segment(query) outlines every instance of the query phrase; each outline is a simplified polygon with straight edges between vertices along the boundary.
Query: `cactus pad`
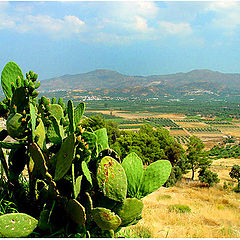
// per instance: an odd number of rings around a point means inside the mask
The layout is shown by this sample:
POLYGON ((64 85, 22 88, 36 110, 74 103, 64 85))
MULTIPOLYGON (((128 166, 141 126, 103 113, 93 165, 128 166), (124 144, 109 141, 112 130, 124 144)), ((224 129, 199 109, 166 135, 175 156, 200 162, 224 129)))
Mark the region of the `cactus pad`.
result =
POLYGON ((78 124, 79 124, 84 112, 85 108, 85 104, 86 103, 82 102, 78 104, 74 111, 74 121, 76 127, 78 124))
POLYGON ((0 141, 0 148, 10 149, 14 149, 19 148, 26 145, 26 143, 14 142, 10 142, 0 141))
POLYGON ((99 129, 95 131, 94 132, 97 137, 98 151, 100 152, 105 149, 108 149, 109 148, 108 141, 107 131, 106 128, 101 128, 103 129, 99 129))
POLYGON ((25 137, 26 136, 25 129, 26 131, 25 127, 22 126, 22 120, 23 116, 21 114, 17 113, 13 114, 11 114, 8 118, 6 124, 7 130, 10 136, 15 139, 21 139, 25 137))
POLYGON ((17 108, 18 112, 22 112, 26 107, 28 103, 28 99, 25 96, 25 88, 23 87, 19 87, 21 88, 17 88, 14 92, 12 98, 12 107, 14 104, 17 108))
POLYGON ((135 198, 128 198, 120 205, 118 205, 115 209, 114 207, 114 212, 116 212, 121 219, 122 220, 122 224, 120 225, 126 225, 130 223, 140 216, 142 212, 143 208, 143 205, 142 201, 135 198))
POLYGON ((8 62, 5 66, 2 72, 1 77, 1 85, 4 93, 7 99, 12 97, 12 92, 11 83, 12 83, 16 84, 16 80, 19 76, 20 79, 24 79, 23 74, 21 70, 17 64, 13 62, 8 62))
POLYGON ((138 191, 142 181, 144 171, 143 169, 143 165, 142 160, 138 157, 136 153, 130 153, 123 159, 122 166, 123 167, 127 177, 128 187, 128 195, 132 197, 138 196, 137 195, 138 191))
POLYGON ((51 123, 47 130, 47 135, 50 141, 56 144, 61 144, 62 142, 62 134, 63 136, 62 130, 62 126, 60 126, 57 120, 54 116, 50 116, 51 123))
POLYGON ((153 192, 159 188, 166 182, 170 175, 172 167, 170 162, 166 160, 159 160, 151 164, 145 169, 144 174, 142 181, 142 183, 139 190, 139 196, 142 197, 143 197, 153 192))
POLYGON ((75 136, 73 133, 66 138, 64 140, 59 151, 57 152, 56 157, 56 167, 54 180, 56 180, 56 181, 62 178, 68 171, 72 164, 73 159, 75 154, 75 136))
POLYGON ((16 238, 22 237, 26 237, 33 232, 33 230, 37 227, 38 221, 34 218, 26 214, 22 213, 13 213, 9 214, 5 214, 1 216, 0 217, 0 233, 3 237, 16 238))
POLYGON ((114 159, 108 156, 105 156, 100 162, 97 171, 97 177, 98 185, 101 191, 104 195, 105 196, 113 200, 118 201, 122 201, 126 198, 127 190, 127 178, 124 170, 120 164, 114 159))
POLYGON ((68 113, 69 123, 70 123, 69 125, 69 129, 70 133, 73 133, 75 131, 75 127, 74 112, 74 108, 72 100, 69 100, 67 106, 68 113))
POLYGON ((73 221, 79 225, 84 226, 85 224, 86 218, 85 209, 78 201, 74 199, 70 199, 66 207, 66 211, 69 216, 72 220, 73 221))
POLYGON ((121 224, 121 220, 120 217, 110 210, 105 208, 97 207, 92 210, 92 216, 94 220, 98 226, 100 228, 103 230, 113 230, 117 229, 120 225, 121 224))
POLYGON ((39 123, 36 128, 35 133, 34 135, 38 137, 38 140, 37 138, 36 142, 40 148, 44 150, 45 148, 46 136, 45 132, 45 128, 42 120, 41 119, 40 117, 39 119, 39 123))
POLYGON ((75 199, 77 198, 79 194, 81 189, 81 185, 82 177, 83 177, 82 175, 77 177, 75 181, 75 175, 74 164, 72 164, 72 173, 73 189, 75 199))
POLYGON ((39 229, 43 230, 44 231, 48 230, 50 228, 49 219, 50 211, 48 210, 44 210, 40 213, 39 222, 38 220, 38 225, 39 229))
POLYGON ((90 184, 92 185, 92 181, 91 174, 89 170, 86 162, 84 160, 81 165, 82 166, 82 170, 84 175, 90 184))
POLYGON ((37 168, 43 176, 46 176, 46 174, 48 170, 47 166, 46 165, 45 159, 41 150, 37 145, 36 143, 32 143, 31 145, 30 143, 29 149, 30 155, 31 157, 34 162, 34 163, 37 167, 37 168))
POLYGON ((50 105, 49 113, 53 115, 59 122, 60 120, 64 115, 63 116, 63 111, 61 106, 57 104, 54 104, 50 105))

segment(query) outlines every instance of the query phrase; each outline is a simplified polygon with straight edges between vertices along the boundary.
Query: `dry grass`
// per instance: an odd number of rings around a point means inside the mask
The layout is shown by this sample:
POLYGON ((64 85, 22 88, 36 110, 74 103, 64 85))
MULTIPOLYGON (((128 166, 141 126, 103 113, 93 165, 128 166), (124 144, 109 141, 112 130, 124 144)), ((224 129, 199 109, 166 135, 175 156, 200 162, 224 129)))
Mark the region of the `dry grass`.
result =
POLYGON ((143 199, 144 205, 143 218, 137 225, 128 227, 132 229, 142 227, 148 229, 151 233, 152 238, 207 238, 235 238, 240 237, 240 194, 232 191, 223 189, 222 184, 225 180, 232 181, 228 174, 232 165, 235 164, 240 164, 240 159, 220 159, 213 162, 212 170, 218 173, 221 181, 217 186, 210 188, 201 187, 201 185, 198 181, 188 182, 184 180, 175 187, 167 188, 162 188, 143 199), (188 205, 191 209, 191 213, 182 213, 170 212, 167 207, 174 204, 188 205))

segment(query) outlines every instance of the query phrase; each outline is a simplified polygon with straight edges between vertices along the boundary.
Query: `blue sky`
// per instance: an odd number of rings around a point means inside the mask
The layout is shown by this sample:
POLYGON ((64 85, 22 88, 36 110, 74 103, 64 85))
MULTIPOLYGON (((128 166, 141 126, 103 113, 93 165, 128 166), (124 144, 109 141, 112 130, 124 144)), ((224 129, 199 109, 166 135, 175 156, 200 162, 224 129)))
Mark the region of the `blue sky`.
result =
POLYGON ((101 68, 112 70, 131 75, 141 75, 164 74, 190 71, 194 69, 209 69, 224 72, 240 72, 240 2, 217 1, 211 2, 153 2, 149 1, 113 2, 69 2, 60 1, 56 2, 0 2, 0 71, 8 61, 15 61, 22 69, 24 73, 30 70, 37 72, 40 80, 67 74, 73 74, 86 72, 101 68))

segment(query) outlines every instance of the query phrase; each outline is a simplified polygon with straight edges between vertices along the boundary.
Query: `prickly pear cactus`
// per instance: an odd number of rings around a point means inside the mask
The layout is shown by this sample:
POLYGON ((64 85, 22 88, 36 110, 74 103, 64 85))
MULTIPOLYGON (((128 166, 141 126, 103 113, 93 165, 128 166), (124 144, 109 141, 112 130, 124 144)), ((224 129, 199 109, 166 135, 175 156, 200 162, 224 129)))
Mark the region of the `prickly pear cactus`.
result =
POLYGON ((60 179, 67 173, 72 164, 73 159, 75 154, 75 135, 73 134, 71 134, 64 140, 59 151, 57 152, 56 157, 56 167, 54 180, 58 181, 60 179))
POLYGON ((82 175, 77 177, 75 180, 75 171, 74 164, 72 164, 72 177, 73 187, 73 191, 75 199, 77 198, 80 192, 81 188, 81 184, 83 176, 82 175))
POLYGON ((94 133, 97 137, 98 151, 100 152, 105 149, 109 149, 108 140, 107 132, 106 128, 101 128, 103 129, 99 129, 95 131, 94 132, 94 133))
POLYGON ((134 152, 129 154, 123 159, 122 166, 123 167, 127 177, 128 187, 128 195, 131 197, 136 197, 138 193, 142 180, 144 173, 142 160, 138 157, 136 153, 135 154, 134 152))
POLYGON ((21 70, 17 64, 13 62, 8 62, 5 66, 2 72, 1 77, 1 83, 3 91, 7 99, 12 97, 12 85, 16 85, 17 78, 22 80, 24 78, 21 70))
POLYGON ((126 197, 127 191, 127 178, 125 172, 120 163, 119 163, 114 159, 110 157, 106 156, 100 162, 97 171, 97 177, 98 185, 100 190, 104 195, 105 196, 113 200, 122 202, 126 197))
POLYGON ((15 139, 22 139, 26 137, 26 132, 25 134, 26 128, 24 125, 24 123, 23 119, 24 119, 23 115, 22 115, 18 113, 14 113, 16 114, 11 114, 8 118, 6 124, 7 130, 10 136, 15 139))
POLYGON ((59 122, 60 120, 64 115, 63 116, 63 111, 61 106, 57 104, 52 104, 48 107, 50 107, 49 111, 50 115, 51 113, 59 122))
POLYGON ((43 122, 40 117, 38 120, 38 124, 36 128, 34 133, 35 139, 35 141, 41 149, 45 150, 46 146, 46 134, 43 122))
POLYGON ((34 162, 34 163, 37 167, 37 168, 44 177, 45 177, 48 171, 48 168, 47 168, 45 159, 41 150, 37 145, 36 143, 32 143, 31 145, 30 143, 29 149, 30 155, 32 159, 34 162))
POLYGON ((105 208, 98 207, 93 209, 91 214, 92 214, 94 220, 98 226, 100 228, 103 230, 113 230, 117 229, 120 225, 121 224, 121 220, 119 216, 110 210, 105 208))
POLYGON ((85 104, 86 103, 82 102, 78 104, 74 111, 74 121, 76 128, 80 123, 80 121, 83 115, 85 108, 85 104))
POLYGON ((124 202, 113 209, 113 211, 117 213, 120 218, 121 218, 122 222, 121 226, 127 225, 128 224, 132 222, 141 215, 143 209, 143 205, 142 201, 135 198, 127 198, 124 202))
POLYGON ((70 124, 69 125, 69 132, 72 133, 75 131, 75 127, 74 112, 74 108, 72 100, 69 100, 68 103, 67 107, 68 105, 67 111, 68 109, 68 116, 70 124))
POLYGON ((51 142, 57 144, 61 144, 62 142, 63 134, 63 130, 62 126, 60 126, 58 121, 57 120, 54 116, 50 116, 49 119, 51 122, 49 126, 48 127, 47 132, 47 136, 50 141, 51 142))
POLYGON ((170 162, 166 160, 159 160, 151 164, 145 169, 144 174, 141 185, 139 191, 139 197, 143 197, 153 192, 158 189, 166 182, 170 175, 172 166, 170 162))
MULTIPOLYGON (((51 100, 43 96, 37 101, 38 92, 35 90, 41 85, 37 80, 38 75, 32 71, 27 72, 25 80, 19 67, 15 63, 11 62, 4 67, 1 78, 2 87, 6 97, 0 104, 0 115, 7 119, 7 130, 0 131, 0 148, 11 149, 9 157, 5 159, 2 149, 0 149, 0 160, 6 174, 7 186, 13 186, 9 190, 17 200, 32 211, 34 216, 40 216, 38 227, 35 231, 44 235, 60 232, 68 236, 73 233, 77 233, 81 236, 114 237, 114 230, 118 231, 121 227, 136 224, 141 218, 143 203, 140 199, 159 188, 167 179, 171 170, 171 164, 167 161, 163 160, 153 163, 144 170, 142 160, 134 153, 129 154, 122 162, 115 152, 109 148, 107 132, 106 128, 100 129, 93 132, 87 132, 81 125, 81 120, 86 105, 82 102, 74 108, 73 101, 69 100, 66 109, 62 97, 58 101, 54 96, 51 100), (19 177, 25 168, 28 172, 29 189, 15 189, 21 186, 19 177), (13 142, 3 141, 8 135, 19 141, 13 142), (65 226, 69 223, 69 227, 65 226)), ((24 237, 29 235, 37 225, 37 220, 25 214, 7 215, 0 216, 0 236, 7 237, 24 237)))
POLYGON ((82 170, 84 175, 90 184, 92 185, 92 181, 91 174, 89 170, 86 162, 84 160, 81 165, 82 166, 82 170))
POLYGON ((70 199, 66 207, 66 209, 67 213, 72 220, 79 225, 84 226, 85 224, 86 219, 85 208, 75 199, 70 199))
POLYGON ((1 216, 0 217, 0 234, 4 237, 11 238, 15 238, 26 237, 33 232, 33 230, 37 227, 38 221, 34 218, 26 214, 22 213, 13 213, 9 214, 5 214, 1 216))

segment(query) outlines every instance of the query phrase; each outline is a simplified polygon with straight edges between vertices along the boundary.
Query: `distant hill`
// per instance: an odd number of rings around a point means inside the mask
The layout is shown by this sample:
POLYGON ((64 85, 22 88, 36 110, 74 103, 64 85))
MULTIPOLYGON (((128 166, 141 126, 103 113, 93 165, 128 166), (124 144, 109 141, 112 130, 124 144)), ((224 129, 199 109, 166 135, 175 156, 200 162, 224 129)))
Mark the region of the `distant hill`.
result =
POLYGON ((182 94, 191 94, 191 91, 199 92, 209 91, 215 94, 223 93, 227 94, 232 91, 240 91, 240 74, 236 73, 235 74, 223 73, 206 69, 200 70, 196 70, 186 73, 180 73, 164 75, 138 76, 129 76, 117 72, 104 69, 97 69, 97 70, 86 73, 71 75, 66 75, 41 81, 41 85, 40 90, 48 91, 55 90, 72 90, 76 89, 89 90, 96 92, 104 91, 109 94, 113 93, 115 95, 119 93, 136 95, 139 94, 144 96, 147 95, 156 96, 169 93, 173 94, 177 93, 182 94))

